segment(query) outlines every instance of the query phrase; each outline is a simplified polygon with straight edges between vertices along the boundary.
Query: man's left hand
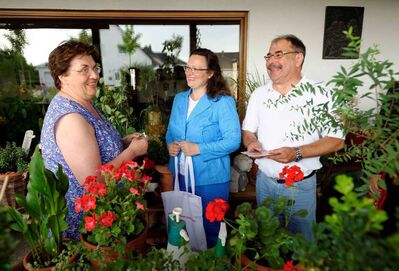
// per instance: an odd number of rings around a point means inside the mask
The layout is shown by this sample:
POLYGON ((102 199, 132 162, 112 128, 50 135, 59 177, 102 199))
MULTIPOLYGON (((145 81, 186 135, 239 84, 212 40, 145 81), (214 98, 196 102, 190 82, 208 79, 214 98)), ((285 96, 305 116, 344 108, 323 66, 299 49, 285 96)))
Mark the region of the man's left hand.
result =
POLYGON ((283 147, 281 148, 275 149, 270 151, 268 155, 266 157, 270 159, 274 160, 281 163, 288 163, 294 161, 295 161, 296 156, 296 152, 295 148, 291 147, 283 147))
POLYGON ((194 156, 200 154, 199 148, 197 144, 191 142, 185 141, 181 141, 183 142, 179 142, 180 146, 181 149, 186 156, 194 156))

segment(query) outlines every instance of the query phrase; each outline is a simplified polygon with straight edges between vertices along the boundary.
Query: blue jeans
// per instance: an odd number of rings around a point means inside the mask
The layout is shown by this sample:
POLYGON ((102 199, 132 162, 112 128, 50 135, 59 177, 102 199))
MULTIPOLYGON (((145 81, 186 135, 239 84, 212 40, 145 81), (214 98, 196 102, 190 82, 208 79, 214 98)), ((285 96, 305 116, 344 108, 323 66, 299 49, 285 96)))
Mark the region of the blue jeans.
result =
POLYGON ((257 174, 256 187, 256 196, 257 204, 260 205, 264 199, 271 196, 276 199, 283 196, 289 199, 293 199, 295 203, 290 209, 291 214, 292 213, 305 208, 308 212, 307 217, 292 216, 288 225, 289 230, 294 233, 302 233, 307 241, 311 241, 313 237, 312 227, 316 219, 316 175, 313 176, 295 184, 298 188, 287 188, 284 183, 277 183, 275 179, 268 177, 262 172, 259 170, 257 174))
MULTIPOLYGON (((210 248, 214 247, 217 243, 220 226, 220 222, 216 221, 212 223, 206 219, 205 214, 206 208, 209 202, 213 201, 217 198, 220 198, 228 202, 229 193, 230 189, 230 182, 228 182, 209 185, 197 186, 195 188, 195 194, 201 197, 202 204, 203 210, 203 223, 207 240, 207 247, 210 248)), ((185 184, 183 176, 179 174, 179 182, 180 190, 186 191, 185 184)), ((191 187, 189 187, 189 192, 191 192, 191 187)))

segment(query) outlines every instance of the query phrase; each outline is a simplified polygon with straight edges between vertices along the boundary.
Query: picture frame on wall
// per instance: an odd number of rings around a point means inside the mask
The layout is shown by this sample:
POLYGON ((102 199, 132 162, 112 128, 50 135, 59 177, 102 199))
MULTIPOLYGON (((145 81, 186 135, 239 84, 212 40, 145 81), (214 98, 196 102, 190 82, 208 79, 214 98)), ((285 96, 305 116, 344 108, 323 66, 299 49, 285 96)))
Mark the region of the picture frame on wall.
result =
POLYGON ((359 58, 357 57, 353 57, 343 56, 343 49, 348 45, 349 41, 342 32, 348 30, 351 26, 353 30, 353 35, 357 36, 361 38, 363 22, 364 11, 364 7, 331 6, 326 6, 325 23, 324 31, 323 50, 323 59, 342 59, 359 58))

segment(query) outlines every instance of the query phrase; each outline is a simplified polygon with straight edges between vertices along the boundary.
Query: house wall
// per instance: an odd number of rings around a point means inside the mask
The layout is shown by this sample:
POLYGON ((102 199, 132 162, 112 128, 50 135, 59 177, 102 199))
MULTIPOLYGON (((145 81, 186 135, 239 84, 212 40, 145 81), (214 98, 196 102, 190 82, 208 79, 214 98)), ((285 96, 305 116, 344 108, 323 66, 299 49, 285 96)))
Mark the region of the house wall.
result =
MULTIPOLYGON (((100 30, 101 51, 103 64, 102 62, 104 78, 104 85, 110 85, 121 86, 121 78, 116 75, 120 73, 119 72, 121 67, 125 67, 128 68, 130 64, 128 54, 119 52, 118 48, 118 44, 122 44, 122 29, 115 25, 111 25, 109 29, 104 30, 100 30)), ((138 63, 144 65, 151 65, 152 63, 150 58, 145 54, 141 48, 138 48, 131 56, 131 65, 138 63)))
MULTIPOLYGON (((341 65, 347 66, 353 61, 349 60, 322 60, 322 55, 324 28, 325 6, 360 6, 365 8, 363 24, 362 42, 362 51, 377 43, 381 51, 380 59, 390 59, 394 64, 394 69, 399 71, 399 54, 397 49, 399 42, 399 1, 395 0, 269 0, 203 0, 199 1, 185 0, 117 0, 113 1, 99 0, 84 1, 76 0, 63 1, 45 0, 27 0, 23 1, 7 0, 0 0, 0 8, 65 9, 122 10, 230 10, 249 11, 247 66, 247 71, 253 73, 258 70, 261 74, 265 74, 263 55, 268 51, 270 40, 279 34, 292 33, 301 38, 307 47, 307 54, 303 72, 312 80, 328 82, 339 69, 341 65)), ((366 107, 371 106, 366 103, 366 107)))
POLYGON ((37 69, 39 73, 40 83, 44 83, 47 87, 55 87, 54 81, 52 77, 48 67, 47 66, 45 67, 37 67, 37 69))

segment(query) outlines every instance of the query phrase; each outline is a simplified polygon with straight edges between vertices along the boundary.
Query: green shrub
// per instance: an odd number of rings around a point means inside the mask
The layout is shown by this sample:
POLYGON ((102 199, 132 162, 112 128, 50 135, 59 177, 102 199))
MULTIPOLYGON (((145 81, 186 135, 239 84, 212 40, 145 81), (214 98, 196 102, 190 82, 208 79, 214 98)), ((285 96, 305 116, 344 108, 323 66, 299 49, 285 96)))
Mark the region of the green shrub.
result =
POLYGON ((22 148, 23 147, 18 147, 15 142, 9 143, 11 142, 7 142, 5 147, 4 148, 0 147, 0 172, 6 172, 10 171, 19 172, 21 173, 26 171, 28 166, 28 158, 25 152, 22 148))

